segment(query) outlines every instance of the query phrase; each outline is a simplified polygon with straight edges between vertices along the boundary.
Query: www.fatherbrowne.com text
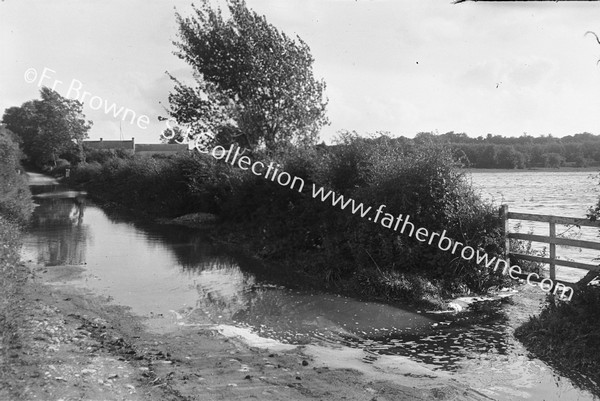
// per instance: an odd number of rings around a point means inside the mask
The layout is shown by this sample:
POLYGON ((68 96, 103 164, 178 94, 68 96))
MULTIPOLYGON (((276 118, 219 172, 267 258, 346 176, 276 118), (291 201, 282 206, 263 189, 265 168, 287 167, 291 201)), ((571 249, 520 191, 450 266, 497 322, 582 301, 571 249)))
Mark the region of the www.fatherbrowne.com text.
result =
MULTIPOLYGON (((511 265, 504 259, 489 256, 484 250, 477 249, 447 237, 446 230, 440 232, 431 232, 423 227, 416 227, 411 221, 410 215, 399 214, 395 216, 384 211, 387 206, 382 204, 375 209, 331 191, 312 183, 311 194, 314 199, 319 199, 343 210, 348 210, 352 213, 394 231, 414 238, 418 241, 437 246, 440 250, 460 255, 463 259, 469 261, 475 259, 476 263, 495 272, 501 268, 504 275, 508 274, 512 279, 520 279, 516 274, 523 274, 519 265, 511 265)), ((216 146, 210 151, 204 150, 199 146, 194 146, 200 153, 209 154, 216 159, 223 161, 244 170, 249 170, 256 175, 302 193, 305 188, 305 180, 281 170, 281 166, 272 162, 266 164, 260 161, 252 161, 249 156, 243 154, 246 150, 232 144, 227 150, 221 146, 216 146)), ((573 288, 547 278, 542 279, 539 283, 531 280, 534 276, 539 279, 539 275, 535 273, 529 273, 526 279, 527 283, 533 286, 538 285, 543 291, 556 293, 560 290, 560 297, 570 300, 573 294, 573 288)))

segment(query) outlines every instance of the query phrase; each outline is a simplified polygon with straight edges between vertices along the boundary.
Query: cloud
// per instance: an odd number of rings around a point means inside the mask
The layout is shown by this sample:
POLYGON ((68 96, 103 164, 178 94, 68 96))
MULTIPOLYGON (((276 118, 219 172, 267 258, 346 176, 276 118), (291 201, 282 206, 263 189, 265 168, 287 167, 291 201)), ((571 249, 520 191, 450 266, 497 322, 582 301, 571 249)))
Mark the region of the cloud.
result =
MULTIPOLYGON (((596 111, 600 105, 600 69, 596 65, 600 48, 593 38, 582 36, 586 30, 600 30, 596 5, 571 2, 476 2, 454 5, 434 0, 367 1, 299 0, 247 0, 248 5, 290 35, 299 34, 312 49, 317 77, 323 77, 328 85, 330 127, 322 130, 328 136, 342 128, 368 132, 386 130, 411 136, 422 130, 461 131, 476 135, 490 132, 507 135, 519 135, 526 130, 533 135, 551 132, 557 136, 584 130, 592 132, 600 127, 600 116, 596 111)), ((124 3, 56 0, 51 4, 38 0, 30 0, 31 8, 18 1, 0 2, 0 53, 8 62, 0 63, 0 79, 3 91, 0 110, 39 97, 38 88, 23 81, 23 73, 29 67, 54 69, 62 81, 81 80, 89 92, 150 117, 152 124, 146 131, 122 123, 125 134, 156 141, 162 127, 155 117, 165 114, 160 102, 165 103, 173 85, 165 74, 165 69, 188 83, 192 68, 172 54, 177 31, 173 6, 184 16, 190 13, 189 0, 169 0, 158 2, 132 0, 124 3)), ((92 131, 94 137, 118 137, 119 121, 101 112, 85 109, 96 123, 92 131)))
POLYGON ((555 67, 553 63, 549 60, 537 58, 533 58, 530 60, 525 60, 514 63, 504 77, 507 82, 520 87, 536 87, 543 83, 546 78, 553 74, 555 67))

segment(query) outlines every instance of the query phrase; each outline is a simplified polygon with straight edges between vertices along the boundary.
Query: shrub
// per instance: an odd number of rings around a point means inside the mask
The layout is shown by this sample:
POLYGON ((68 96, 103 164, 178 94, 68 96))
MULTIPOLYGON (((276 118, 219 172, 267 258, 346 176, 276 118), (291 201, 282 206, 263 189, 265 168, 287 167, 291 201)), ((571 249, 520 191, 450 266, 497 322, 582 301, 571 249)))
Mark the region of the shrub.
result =
MULTIPOLYGON (((367 177, 367 184, 351 192, 354 199, 375 207, 381 204, 387 205, 385 211, 395 216, 400 213, 418 227, 425 227, 430 232, 447 232, 446 236, 473 247, 485 249, 488 253, 497 254, 501 251, 498 246, 500 235, 498 218, 491 205, 482 202, 464 178, 463 174, 457 167, 449 150, 436 145, 428 144, 402 149, 391 146, 389 142, 381 141, 371 150, 369 159, 364 163, 370 170, 362 175, 367 177)), ((446 252, 441 251, 434 245, 425 244, 398 232, 393 232, 364 219, 360 219, 347 228, 348 248, 362 265, 377 263, 397 271, 426 271, 431 277, 444 278, 450 285, 448 290, 459 291, 462 283, 473 290, 482 291, 498 283, 498 278, 479 268, 476 264, 446 252)))
POLYGON ((219 203, 213 177, 215 163, 199 154, 183 154, 174 156, 157 158, 138 156, 127 158, 109 157, 103 163, 93 162, 80 164, 74 171, 69 181, 73 184, 82 184, 96 197, 148 214, 172 217, 195 212, 215 212, 219 203))
POLYGON ((19 163, 21 154, 17 144, 13 139, 9 131, 5 129, 0 129, 0 187, 2 190, 0 193, 0 213, 9 219, 21 222, 27 221, 33 209, 33 204, 31 200, 31 196, 24 173, 19 163))
POLYGON ((71 163, 68 161, 64 159, 57 159, 56 166, 51 170, 51 174, 56 177, 63 176, 65 175, 67 169, 71 169, 71 163))
POLYGON ((101 174, 102 167, 100 163, 93 161, 95 162, 83 163, 79 163, 76 167, 72 172, 69 182, 73 185, 87 183, 93 180, 97 180, 101 174))
POLYGON ((529 350, 540 358, 549 362, 567 376, 571 378, 576 382, 592 389, 596 394, 600 394, 600 355, 598 351, 600 344, 600 287, 587 286, 575 292, 570 302, 556 300, 553 296, 548 296, 548 303, 538 317, 533 317, 515 331, 515 336, 526 345, 529 350), (576 371, 597 383, 595 385, 587 380, 582 381, 582 377, 572 373, 576 371))
MULTIPOLYGON (((435 280, 442 280, 448 292, 461 292, 465 290, 482 291, 508 281, 499 274, 492 274, 474 263, 440 250, 435 245, 427 245, 376 224, 364 218, 357 217, 312 197, 309 188, 302 194, 246 172, 231 171, 222 212, 223 218, 232 222, 245 221, 252 224, 261 235, 255 240, 260 243, 261 255, 276 258, 284 258, 299 252, 319 252, 318 261, 312 265, 312 270, 318 270, 329 280, 348 278, 361 269, 380 269, 383 275, 400 273, 409 274, 419 272, 435 280)), ((476 248, 482 248, 492 256, 501 254, 500 221, 493 207, 480 200, 457 167, 449 150, 427 143, 399 148, 384 138, 372 142, 347 133, 340 138, 340 143, 324 154, 316 149, 283 149, 271 156, 264 156, 263 163, 276 160, 286 172, 304 179, 307 188, 314 183, 342 194, 375 209, 380 204, 386 204, 386 211, 395 216, 400 213, 409 216, 413 224, 438 232, 447 231, 447 236, 476 248)))
POLYGON ((23 270, 19 269, 20 225, 28 220, 33 208, 30 192, 22 170, 19 164, 21 153, 10 131, 0 127, 0 186, 1 190, 0 195, 0 350, 0 386, 2 386, 5 371, 10 366, 3 361, 8 361, 8 353, 11 348, 19 346, 17 332, 18 316, 21 305, 19 299, 18 292, 25 277, 23 270))
POLYGON ((433 283, 448 294, 469 291, 482 291, 509 281, 499 273, 493 274, 452 254, 371 222, 312 197, 312 185, 335 191, 375 209, 381 204, 386 205, 385 213, 409 215, 412 223, 438 233, 446 229, 446 236, 476 249, 482 248, 493 256, 501 254, 500 221, 492 206, 481 201, 465 179, 450 150, 424 140, 417 143, 406 142, 401 146, 386 137, 371 139, 360 138, 354 133, 342 133, 336 146, 308 148, 287 145, 270 152, 253 151, 249 156, 252 160, 275 165, 289 174, 304 179, 305 187, 302 193, 198 152, 170 157, 148 158, 135 156, 131 158, 109 157, 101 165, 90 163, 77 168, 74 180, 87 183, 88 189, 124 206, 163 216, 177 216, 188 213, 203 212, 217 213, 232 231, 248 227, 245 243, 263 257, 281 260, 309 258, 304 266, 308 271, 329 281, 350 280, 359 272, 371 282, 378 276, 380 286, 390 288, 386 293, 405 299, 407 290, 433 298, 441 295, 415 289, 433 283), (403 284, 403 277, 422 276, 422 286, 403 284))

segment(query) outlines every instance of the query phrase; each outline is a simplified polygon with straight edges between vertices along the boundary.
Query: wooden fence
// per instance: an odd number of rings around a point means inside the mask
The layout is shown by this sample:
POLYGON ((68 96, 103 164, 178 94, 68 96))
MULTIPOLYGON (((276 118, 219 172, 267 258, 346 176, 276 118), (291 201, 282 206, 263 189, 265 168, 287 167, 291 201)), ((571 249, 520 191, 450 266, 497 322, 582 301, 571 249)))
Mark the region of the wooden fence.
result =
POLYGON ((562 245, 569 246, 600 251, 600 242, 580 240, 556 237, 556 225, 564 225, 582 227, 600 227, 600 221, 592 221, 586 218, 578 218, 522 213, 509 212, 508 205, 502 205, 500 209, 500 216, 503 220, 503 225, 505 241, 506 257, 508 261, 511 258, 542 263, 549 264, 550 279, 556 282, 560 282, 566 284, 575 284, 576 288, 586 285, 600 274, 600 265, 590 264, 558 259, 556 255, 556 245, 562 245), (510 245, 510 239, 524 240, 549 244, 549 257, 542 257, 511 252, 510 245), (517 233, 510 233, 509 220, 519 220, 549 223, 549 236, 538 235, 517 233), (556 265, 586 270, 589 271, 582 279, 575 283, 571 283, 560 280, 556 280, 556 265))

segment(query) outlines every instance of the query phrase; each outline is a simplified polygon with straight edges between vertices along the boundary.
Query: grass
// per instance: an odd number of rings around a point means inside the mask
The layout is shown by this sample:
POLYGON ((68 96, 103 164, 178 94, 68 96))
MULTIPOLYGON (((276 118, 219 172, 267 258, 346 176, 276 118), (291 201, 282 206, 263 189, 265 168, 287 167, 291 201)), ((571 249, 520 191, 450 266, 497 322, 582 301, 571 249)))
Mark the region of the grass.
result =
POLYGON ((6 362, 11 356, 11 350, 19 346, 19 340, 16 327, 20 305, 19 295, 26 277, 26 273, 20 266, 21 227, 29 218, 33 209, 33 205, 30 192, 23 174, 19 173, 21 169, 19 163, 20 152, 11 134, 4 130, 0 129, 0 201, 0 383, 5 383, 8 372, 9 366, 6 362))
MULTIPOLYGON (((95 161, 91 154, 87 163, 75 166, 68 184, 83 186, 95 199, 102 198, 104 206, 109 203, 144 211, 150 216, 171 217, 200 212, 217 214, 225 234, 248 246, 250 253, 271 263, 295 265, 291 270, 301 270, 328 286, 346 288, 357 296, 409 302, 423 298, 438 304, 440 298, 471 292, 482 292, 506 283, 506 278, 479 269, 474 262, 464 260, 408 237, 400 235, 314 198, 309 192, 299 193, 209 157, 194 154, 163 158, 127 157, 110 156, 95 161)), ((479 198, 455 166, 453 156, 444 148, 426 145, 398 150, 388 143, 370 144, 358 138, 349 137, 342 140, 343 145, 328 153, 315 148, 282 148, 275 154, 254 153, 253 160, 279 163, 288 174, 302 178, 309 187, 313 184, 370 206, 385 204, 388 211, 412 216, 413 223, 438 232, 446 230, 448 236, 484 249, 492 256, 501 253, 500 226, 496 211, 479 198)))
POLYGON ((15 223, 9 220, 4 217, 0 216, 0 287, 2 290, 0 293, 0 338, 3 356, 5 356, 10 348, 16 341, 15 336, 14 318, 18 307, 18 293, 22 284, 24 275, 19 270, 20 227, 15 223))
POLYGON ((577 291, 570 302, 559 301, 549 296, 547 305, 539 316, 535 316, 515 331, 515 336, 533 353, 539 358, 548 362, 562 373, 581 386, 589 389, 600 396, 600 288, 589 286, 577 291))

